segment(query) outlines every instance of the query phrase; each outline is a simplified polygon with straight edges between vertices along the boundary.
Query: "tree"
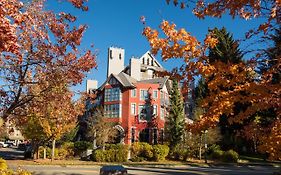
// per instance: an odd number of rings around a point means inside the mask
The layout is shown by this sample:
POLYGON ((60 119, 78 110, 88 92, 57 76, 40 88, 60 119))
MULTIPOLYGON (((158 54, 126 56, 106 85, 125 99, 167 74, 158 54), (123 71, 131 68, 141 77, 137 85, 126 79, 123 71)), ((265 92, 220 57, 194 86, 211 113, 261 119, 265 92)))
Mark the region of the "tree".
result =
POLYGON ((103 112, 103 109, 99 108, 95 108, 91 116, 87 118, 88 128, 88 135, 91 139, 92 141, 96 142, 96 144, 100 146, 104 149, 105 149, 105 145, 106 143, 114 141, 115 138, 117 137, 118 133, 117 129, 114 128, 114 123, 109 123, 111 122, 106 121, 106 119, 103 112))
MULTIPOLYGON (((175 24, 172 24, 167 21, 163 21, 160 26, 164 37, 160 37, 159 32, 149 27, 144 27, 143 34, 149 42, 151 47, 152 53, 157 54, 160 50, 163 60, 174 58, 182 58, 186 63, 178 69, 177 73, 182 75, 182 80, 188 81, 192 80, 194 76, 202 75, 208 83, 209 94, 207 98, 203 100, 202 107, 208 107, 201 119, 193 125, 195 131, 205 129, 211 126, 216 126, 222 114, 227 114, 229 123, 240 123, 249 118, 258 111, 262 111, 271 108, 276 109, 276 118, 267 129, 262 138, 263 142, 259 150, 270 154, 270 159, 281 159, 280 145, 281 141, 281 129, 280 114, 281 110, 280 101, 280 84, 272 84, 272 75, 280 70, 280 56, 278 56, 277 63, 269 70, 259 76, 259 81, 248 81, 254 77, 258 59, 255 57, 248 61, 242 62, 235 64, 217 62, 211 65, 206 53, 207 48, 214 48, 219 41, 216 37, 209 33, 202 44, 194 37, 184 29, 177 30, 175 24), (245 104, 240 112, 236 114, 234 106, 238 103, 245 104), (215 77, 212 77, 212 81, 208 81, 213 73, 217 73, 215 77), (230 75, 232 75, 231 80, 227 81, 230 75), (224 89, 219 87, 226 87, 224 89)), ((201 1, 197 1, 192 12, 199 18, 204 19, 206 16, 219 17, 226 13, 234 17, 238 16, 245 19, 262 17, 267 21, 259 25, 258 29, 246 32, 246 38, 260 37, 257 33, 267 36, 270 34, 275 25, 280 23, 281 15, 280 10, 281 2, 276 0, 266 1, 235 1, 218 0, 207 3, 201 1)), ((183 8, 186 3, 182 1, 173 0, 175 4, 181 3, 183 8)))
POLYGON ((170 104, 171 104, 169 112, 168 120, 166 125, 167 127, 167 131, 169 143, 172 148, 173 148, 182 141, 184 130, 185 125, 185 121, 183 107, 183 100, 180 92, 179 87, 177 80, 173 80, 172 87, 172 89, 170 97, 170 104))
MULTIPOLYGON (((72 25, 76 18, 70 14, 63 12, 59 14, 44 10, 44 0, 33 0, 27 3, 23 3, 17 0, 3 0, 0 6, 0 39, 1 37, 0 52, 1 56, 0 61, 0 110, 5 120, 9 116, 15 116, 20 119, 18 109, 23 108, 36 98, 44 94, 44 92, 49 91, 63 80, 68 86, 75 85, 81 82, 87 72, 92 68, 96 66, 95 59, 95 55, 89 50, 80 53, 79 48, 83 34, 86 28, 85 24, 78 26, 72 25), (44 84, 44 88, 35 94, 30 93, 28 89, 40 84, 44 84)), ((86 8, 83 4, 85 0, 69 0, 77 7, 86 10, 86 8)))
POLYGON ((6 127, 3 119, 1 117, 0 120, 0 141, 2 139, 6 139, 8 136, 7 128, 6 127))
MULTIPOLYGON (((73 129, 76 125, 77 120, 79 115, 83 113, 84 104, 79 101, 73 102, 72 98, 73 94, 69 90, 65 83, 61 82, 61 84, 54 87, 50 91, 43 93, 45 94, 31 101, 22 112, 22 113, 27 115, 24 117, 22 117, 21 124, 23 133, 27 139, 32 139, 33 145, 36 153, 39 146, 53 140, 53 148, 54 148, 56 140, 60 138, 63 134, 68 132, 73 129)), ((41 91, 41 88, 46 88, 39 86, 33 86, 29 91, 35 94, 41 91)))
POLYGON ((220 61, 227 64, 229 62, 237 64, 238 63, 242 61, 242 52, 238 49, 239 45, 237 41, 234 41, 233 37, 229 32, 228 33, 224 27, 221 29, 215 28, 212 30, 210 30, 210 31, 218 41, 218 42, 214 47, 209 49, 209 59, 210 63, 214 63, 216 61, 220 61))

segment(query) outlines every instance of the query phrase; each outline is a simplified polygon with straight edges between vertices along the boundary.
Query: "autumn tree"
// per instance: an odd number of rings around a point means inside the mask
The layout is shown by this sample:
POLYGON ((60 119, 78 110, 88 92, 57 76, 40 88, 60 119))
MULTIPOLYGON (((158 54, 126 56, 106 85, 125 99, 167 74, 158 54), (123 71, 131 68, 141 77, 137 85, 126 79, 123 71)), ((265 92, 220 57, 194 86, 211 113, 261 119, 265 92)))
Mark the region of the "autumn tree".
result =
MULTIPOLYGON (((280 56, 277 56, 276 64, 260 76, 258 81, 249 81, 249 78, 254 78, 257 62, 257 56, 246 62, 240 62, 236 64, 226 64, 219 62, 210 65, 210 61, 206 55, 207 48, 214 48, 218 42, 218 39, 210 33, 205 38, 203 44, 184 29, 176 29, 176 25, 172 24, 167 21, 162 21, 160 28, 164 35, 149 27, 144 28, 143 33, 149 41, 153 55, 161 52, 163 60, 174 58, 182 58, 186 63, 178 69, 177 73, 182 75, 182 80, 187 81, 191 81, 194 76, 202 75, 208 83, 209 95, 202 103, 202 107, 208 107, 201 119, 193 125, 195 131, 205 129, 211 126, 216 126, 222 114, 227 114, 229 123, 237 123, 242 122, 250 117, 258 111, 274 108, 276 111, 276 118, 261 135, 261 144, 258 149, 269 154, 271 159, 281 159, 280 144, 281 127, 280 116, 280 84, 272 84, 272 75, 280 70, 280 56), (244 104, 244 108, 239 113, 235 113, 235 106, 238 102, 244 104), (210 81, 207 78, 215 72, 217 76, 210 81), (230 81, 226 81, 229 75, 233 75, 230 81), (218 88, 225 87, 225 89, 218 88)), ((279 0, 263 1, 235 1, 218 0, 207 3, 198 0, 193 6, 193 12, 198 18, 203 19, 207 16, 215 17, 219 18, 226 13, 233 17, 240 17, 245 19, 254 18, 264 18, 265 22, 260 24, 258 29, 254 29, 246 33, 246 38, 260 37, 257 34, 268 36, 276 24, 280 23, 281 17, 280 9, 281 3, 279 0)), ((186 3, 192 3, 192 1, 174 1, 177 4, 181 4, 182 9, 186 7, 186 3)))
MULTIPOLYGON (((42 145, 50 141, 53 141, 53 148, 55 145, 55 141, 60 138, 63 134, 68 132, 72 130, 76 125, 77 120, 79 115, 82 115, 84 106, 82 101, 77 101, 75 102, 72 100, 73 94, 66 85, 66 84, 62 82, 60 84, 33 100, 28 104, 23 112, 27 116, 23 116, 21 120, 20 120, 23 132, 23 133, 27 139, 32 139, 33 145, 36 151, 40 145, 42 145)), ((39 86, 33 86, 29 91, 32 93, 36 94, 37 92, 41 92, 41 88, 46 88, 39 86)))
POLYGON ((167 133, 170 146, 173 148, 182 141, 183 137, 185 123, 183 102, 183 98, 180 92, 179 87, 177 80, 173 80, 172 84, 172 88, 170 96, 170 106, 169 115, 165 126, 167 127, 167 133))
POLYGON ((87 132, 88 137, 98 145, 105 149, 105 145, 106 143, 114 141, 118 134, 117 128, 116 130, 114 127, 114 123, 109 123, 111 122, 106 121, 106 117, 104 115, 103 109, 101 108, 94 108, 96 109, 92 109, 92 115, 87 118, 87 132))
MULTIPOLYGON (((81 52, 79 48, 82 38, 84 32, 87 27, 84 25, 76 26, 72 23, 77 19, 70 14, 63 12, 56 14, 54 12, 45 10, 45 1, 41 0, 33 0, 27 3, 16 0, 3 0, 0 6, 0 40, 1 38, 0 51, 1 56, 0 61, 0 111, 5 119, 9 116, 15 116, 20 120, 20 108, 25 108, 31 101, 56 87, 62 80, 69 86, 75 85, 81 82, 86 73, 92 68, 96 66, 95 60, 95 56, 92 51, 88 50, 81 52), (34 94, 29 92, 28 89, 38 85, 42 86, 41 91, 34 94)), ((86 11, 85 0, 69 0, 76 7, 86 11)))
POLYGON ((1 118, 0 119, 0 141, 2 139, 6 139, 8 135, 7 128, 6 128, 4 120, 1 118))

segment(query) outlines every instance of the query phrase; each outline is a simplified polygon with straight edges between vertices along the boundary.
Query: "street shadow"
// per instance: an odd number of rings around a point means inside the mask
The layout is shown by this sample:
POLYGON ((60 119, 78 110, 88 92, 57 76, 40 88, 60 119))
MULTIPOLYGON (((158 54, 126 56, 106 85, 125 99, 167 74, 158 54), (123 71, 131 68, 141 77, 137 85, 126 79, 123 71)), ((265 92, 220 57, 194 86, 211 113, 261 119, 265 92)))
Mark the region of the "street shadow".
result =
POLYGON ((33 173, 33 175, 82 175, 84 174, 70 173, 51 173, 53 174, 47 173, 33 173))
POLYGON ((153 168, 156 168, 154 167, 147 167, 150 169, 144 169, 131 167, 126 169, 129 171, 129 175, 136 175, 138 174, 134 174, 130 173, 130 169, 132 171, 139 171, 148 172, 152 173, 151 172, 155 173, 164 174, 181 175, 218 175, 217 173, 205 172, 199 171, 201 172, 194 170, 186 170, 174 168, 159 168, 159 170, 153 168), (163 169, 169 170, 167 171, 163 171, 163 169), (183 172, 178 172, 180 171, 185 171, 183 172))
POLYGON ((23 160, 24 158, 24 152, 14 148, 1 148, 0 151, 0 157, 1 157, 6 160, 23 160))

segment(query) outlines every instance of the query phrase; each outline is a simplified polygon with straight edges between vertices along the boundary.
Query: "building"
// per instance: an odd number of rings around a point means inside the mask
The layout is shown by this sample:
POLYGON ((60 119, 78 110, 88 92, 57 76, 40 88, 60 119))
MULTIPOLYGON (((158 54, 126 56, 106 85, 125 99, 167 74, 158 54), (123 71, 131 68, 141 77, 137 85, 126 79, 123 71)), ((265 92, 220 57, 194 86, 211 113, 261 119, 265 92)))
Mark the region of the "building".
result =
MULTIPOLYGON (((90 103, 86 104, 88 109, 97 107, 98 106, 103 106, 104 114, 108 122, 111 122, 116 124, 115 128, 119 131, 120 137, 120 142, 124 142, 126 144, 130 144, 136 141, 146 142, 154 144, 163 142, 164 134, 164 129, 165 119, 168 114, 169 100, 169 94, 171 86, 171 83, 168 77, 158 77, 156 72, 160 72, 165 70, 149 51, 137 59, 136 57, 131 58, 128 66, 124 66, 125 50, 121 48, 111 47, 108 50, 108 55, 107 80, 98 88, 96 80, 89 80, 87 83, 87 93, 96 93, 96 100, 94 104, 90 103)), ((91 114, 86 112, 86 117, 91 114)))

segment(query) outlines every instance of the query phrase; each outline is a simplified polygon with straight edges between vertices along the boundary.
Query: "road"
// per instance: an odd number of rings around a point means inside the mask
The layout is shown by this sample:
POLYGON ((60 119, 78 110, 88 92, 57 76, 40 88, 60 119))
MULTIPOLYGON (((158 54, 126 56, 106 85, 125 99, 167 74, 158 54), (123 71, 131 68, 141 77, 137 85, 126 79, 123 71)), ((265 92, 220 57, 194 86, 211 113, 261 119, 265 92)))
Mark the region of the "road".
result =
MULTIPOLYGON (((209 167, 207 168, 184 165, 183 166, 165 167, 154 167, 150 166, 140 167, 126 166, 130 175, 253 175, 272 175, 276 171, 279 169, 269 166, 223 166, 209 167)), ((84 165, 76 166, 72 165, 70 166, 48 165, 20 165, 21 168, 28 170, 34 173, 34 175, 98 175, 101 167, 96 165, 84 165)), ((16 159, 23 159, 22 151, 18 151, 14 149, 7 148, 3 149, 3 147, 0 151, 0 155, 6 159, 13 161, 16 159)), ((13 169, 17 169, 19 166, 16 164, 12 164, 8 166, 13 169)))
MULTIPOLYGON (((135 167, 125 166, 128 170, 128 174, 133 175, 253 175, 251 174, 258 175, 272 175, 274 171, 277 171, 277 168, 260 166, 250 167, 223 167, 207 168, 187 166, 167 167, 135 167)), ((20 168, 28 170, 34 173, 34 175, 98 175, 99 173, 100 166, 91 165, 77 166, 67 166, 45 165, 25 165, 20 168)), ((14 165, 10 168, 16 169, 19 168, 14 165)))

